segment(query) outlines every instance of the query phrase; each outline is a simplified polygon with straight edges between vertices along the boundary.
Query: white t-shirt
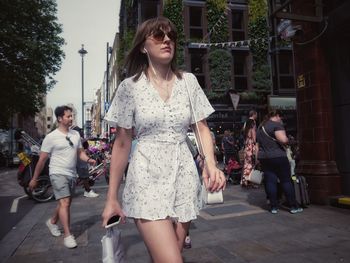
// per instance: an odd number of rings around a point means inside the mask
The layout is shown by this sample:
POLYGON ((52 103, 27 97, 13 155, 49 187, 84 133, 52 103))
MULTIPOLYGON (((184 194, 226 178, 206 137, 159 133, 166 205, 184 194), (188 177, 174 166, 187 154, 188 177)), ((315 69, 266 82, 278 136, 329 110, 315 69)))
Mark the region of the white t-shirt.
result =
POLYGON ((76 176, 76 169, 77 157, 78 149, 82 148, 80 136, 78 132, 74 130, 69 130, 67 135, 56 129, 45 137, 42 144, 41 149, 42 152, 50 153, 50 158, 49 171, 50 175, 55 174, 71 176, 76 176), (72 146, 67 138, 69 138, 73 145, 72 146))

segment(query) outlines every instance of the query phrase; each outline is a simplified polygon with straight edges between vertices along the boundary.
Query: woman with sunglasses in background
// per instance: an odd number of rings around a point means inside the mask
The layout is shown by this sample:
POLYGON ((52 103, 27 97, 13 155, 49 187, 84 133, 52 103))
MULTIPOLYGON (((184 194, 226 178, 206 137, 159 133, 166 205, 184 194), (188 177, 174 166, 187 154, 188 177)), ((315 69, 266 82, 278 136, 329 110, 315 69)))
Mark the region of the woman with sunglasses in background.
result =
POLYGON ((216 191, 225 187, 225 178, 223 174, 216 166, 211 135, 205 119, 214 111, 194 75, 189 73, 181 72, 176 68, 176 31, 174 26, 167 18, 160 17, 144 21, 138 29, 135 36, 133 45, 126 60, 127 78, 119 86, 110 108, 105 119, 111 124, 117 126, 117 134, 112 153, 110 175, 110 181, 105 208, 102 215, 104 227, 113 215, 119 215, 125 223, 125 217, 133 218, 154 262, 183 262, 181 254, 185 237, 191 221, 195 219, 201 207, 200 190, 200 182, 194 161, 185 141, 187 131, 190 126, 195 124, 193 116, 195 113, 203 143, 204 152, 206 156, 204 171, 202 175, 206 187, 211 191, 216 191), (123 201, 122 206, 118 199, 118 192, 125 167, 127 163, 131 145, 133 126, 135 131, 138 142, 131 157, 123 195, 123 201), (191 96, 194 111, 192 114, 189 96, 191 96))

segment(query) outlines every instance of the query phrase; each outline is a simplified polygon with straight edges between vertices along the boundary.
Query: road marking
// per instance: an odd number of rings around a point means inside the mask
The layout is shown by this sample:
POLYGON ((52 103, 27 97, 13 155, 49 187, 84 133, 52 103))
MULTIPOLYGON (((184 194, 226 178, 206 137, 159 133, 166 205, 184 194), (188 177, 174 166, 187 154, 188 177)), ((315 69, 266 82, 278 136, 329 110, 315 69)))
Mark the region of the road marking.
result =
POLYGON ((17 212, 19 200, 24 198, 28 196, 27 195, 23 195, 23 196, 18 197, 13 200, 12 205, 10 211, 10 213, 15 213, 17 212))

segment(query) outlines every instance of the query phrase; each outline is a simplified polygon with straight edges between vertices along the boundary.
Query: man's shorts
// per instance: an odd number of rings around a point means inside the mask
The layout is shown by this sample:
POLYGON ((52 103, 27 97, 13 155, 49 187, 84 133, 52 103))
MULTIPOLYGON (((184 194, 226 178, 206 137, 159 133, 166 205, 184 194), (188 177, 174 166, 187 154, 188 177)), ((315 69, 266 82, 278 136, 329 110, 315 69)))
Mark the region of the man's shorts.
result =
POLYGON ((69 176, 65 175, 55 174, 51 174, 50 176, 50 180, 52 185, 56 201, 63 198, 72 196, 74 192, 76 183, 76 177, 69 176))

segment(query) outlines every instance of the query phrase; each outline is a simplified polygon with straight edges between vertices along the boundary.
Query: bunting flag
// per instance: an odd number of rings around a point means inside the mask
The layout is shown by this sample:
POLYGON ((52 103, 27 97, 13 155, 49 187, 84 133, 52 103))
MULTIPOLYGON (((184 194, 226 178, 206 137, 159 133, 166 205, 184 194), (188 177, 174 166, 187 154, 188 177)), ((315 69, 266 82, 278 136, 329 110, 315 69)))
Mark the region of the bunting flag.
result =
POLYGON ((261 38, 255 39, 245 40, 230 42, 215 43, 211 43, 199 42, 201 43, 196 42, 192 42, 188 43, 188 46, 192 48, 196 48, 194 47, 201 48, 214 47, 225 48, 244 47, 248 47, 252 44, 256 44, 263 43, 271 40, 276 37, 274 36, 267 38, 261 38))
POLYGON ((204 42, 214 31, 215 33, 215 28, 220 25, 222 24, 220 23, 222 23, 225 18, 226 20, 227 13, 231 10, 226 4, 226 7, 224 13, 222 14, 214 25, 204 37, 203 36, 202 42, 204 42))

